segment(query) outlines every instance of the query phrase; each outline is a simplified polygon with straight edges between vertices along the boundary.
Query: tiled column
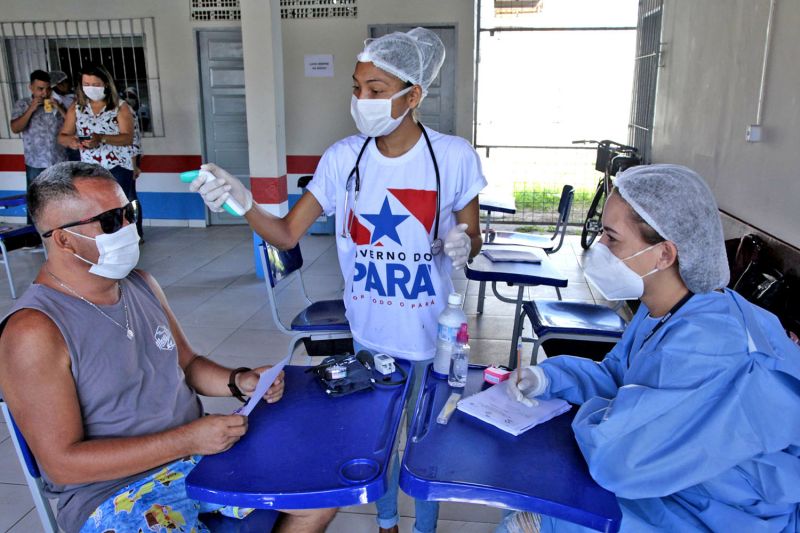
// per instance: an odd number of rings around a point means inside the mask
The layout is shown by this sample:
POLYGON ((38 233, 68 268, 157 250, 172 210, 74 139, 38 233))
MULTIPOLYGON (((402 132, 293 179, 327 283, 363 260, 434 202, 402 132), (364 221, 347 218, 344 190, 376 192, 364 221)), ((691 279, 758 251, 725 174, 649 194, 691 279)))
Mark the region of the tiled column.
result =
POLYGON ((283 56, 279 0, 240 0, 241 21, 246 90, 247 122, 251 187, 255 201, 274 214, 281 216, 288 212, 285 142, 285 125, 283 77, 283 56))

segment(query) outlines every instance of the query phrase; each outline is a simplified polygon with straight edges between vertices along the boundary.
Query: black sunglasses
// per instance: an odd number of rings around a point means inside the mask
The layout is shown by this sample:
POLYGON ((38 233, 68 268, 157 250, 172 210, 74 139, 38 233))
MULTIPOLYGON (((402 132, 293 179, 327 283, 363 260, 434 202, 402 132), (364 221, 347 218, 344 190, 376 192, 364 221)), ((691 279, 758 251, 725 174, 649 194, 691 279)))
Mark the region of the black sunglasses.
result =
POLYGON ((123 226, 123 218, 132 224, 136 222, 138 218, 138 201, 135 200, 122 207, 114 208, 89 218, 80 221, 72 222, 50 230, 42 234, 42 238, 49 238, 55 230, 67 228, 91 223, 96 221, 99 222, 103 233, 108 234, 118 231, 123 226))

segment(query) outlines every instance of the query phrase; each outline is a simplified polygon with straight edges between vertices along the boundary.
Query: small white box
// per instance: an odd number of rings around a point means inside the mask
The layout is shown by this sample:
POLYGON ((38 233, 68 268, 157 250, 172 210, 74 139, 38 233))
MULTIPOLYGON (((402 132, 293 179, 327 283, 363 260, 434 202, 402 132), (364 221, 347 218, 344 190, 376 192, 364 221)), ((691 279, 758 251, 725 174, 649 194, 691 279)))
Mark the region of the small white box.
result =
POLYGON ((392 374, 395 370, 395 362, 392 357, 382 353, 379 353, 374 355, 374 363, 375 369, 379 372, 384 375, 388 375, 392 374))

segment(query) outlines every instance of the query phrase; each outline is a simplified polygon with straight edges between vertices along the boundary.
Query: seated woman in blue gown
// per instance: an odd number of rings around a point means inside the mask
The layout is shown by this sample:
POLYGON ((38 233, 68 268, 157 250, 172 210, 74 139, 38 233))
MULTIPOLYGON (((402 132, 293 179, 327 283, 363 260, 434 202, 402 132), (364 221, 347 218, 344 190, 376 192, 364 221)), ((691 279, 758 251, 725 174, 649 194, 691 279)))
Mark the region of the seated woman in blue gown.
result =
MULTIPOLYGON (((616 494, 622 513, 621 531, 703 531, 800 532, 800 348, 789 339, 776 317, 725 288, 730 278, 716 201, 703 179, 687 168, 671 165, 651 165, 631 168, 620 176, 603 212, 603 237, 584 257, 585 277, 608 299, 639 299, 642 303, 618 345, 600 362, 572 356, 552 357, 538 366, 522 368, 520 385, 508 389, 523 403, 534 397, 561 398, 580 406, 572 427, 591 474, 600 485, 616 494)), ((499 532, 525 524, 524 530, 570 532, 584 528, 544 516, 519 513, 508 517, 499 532)))

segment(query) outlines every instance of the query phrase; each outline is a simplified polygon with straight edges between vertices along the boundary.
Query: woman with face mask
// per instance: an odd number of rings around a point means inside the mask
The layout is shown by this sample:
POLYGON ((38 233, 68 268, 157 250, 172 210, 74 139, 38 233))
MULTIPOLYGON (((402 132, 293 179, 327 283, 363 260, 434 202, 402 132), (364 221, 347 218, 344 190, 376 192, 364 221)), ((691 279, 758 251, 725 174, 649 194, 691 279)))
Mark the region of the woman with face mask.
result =
MULTIPOLYGON (((520 369, 521 380, 516 387, 516 370, 507 390, 523 403, 535 397, 561 398, 580 406, 571 427, 595 481, 617 495, 622 514, 621 531, 797 531, 800 526, 800 427, 800 349, 791 342, 776 317, 725 288, 730 278, 719 214, 713 195, 701 177, 687 168, 669 164, 634 167, 620 175, 604 209, 602 240, 587 252, 583 263, 587 280, 608 300, 639 299, 642 303, 619 343, 601 362, 570 356, 551 357, 539 365, 520 369)), ((585 531, 582 527, 544 516, 515 514, 498 531, 513 530, 517 523, 539 524, 543 532, 585 531)))
MULTIPOLYGON (((283 249, 292 248, 320 214, 336 215, 336 246, 345 283, 344 299, 356 349, 384 353, 419 363, 414 375, 421 381, 425 364, 435 356, 437 319, 453 289, 451 270, 462 267, 481 247, 477 195, 486 184, 477 154, 465 139, 438 133, 417 121, 415 113, 444 62, 444 45, 433 31, 417 27, 406 33, 397 32, 366 42, 354 69, 350 113, 360 134, 347 137, 326 150, 304 195, 285 217, 278 218, 252 204, 252 195, 241 183, 216 165, 204 165, 218 178, 205 184, 196 179, 191 188, 200 192, 209 208, 218 212, 225 201, 232 196, 246 211, 245 217, 255 231, 267 241, 283 249)), ((398 466, 395 460, 393 478, 386 496, 378 501, 378 525, 386 531, 397 531, 397 486, 398 466)), ((438 508, 434 502, 418 502, 415 532, 435 532, 438 508)))
POLYGON ((137 199, 134 184, 133 144, 134 130, 134 122, 133 113, 128 104, 120 98, 111 75, 102 65, 88 65, 83 68, 80 78, 81 82, 77 87, 75 104, 68 110, 63 127, 59 135, 59 142, 66 147, 79 150, 82 162, 98 164, 110 171, 122 188, 128 199, 132 201, 137 199))

